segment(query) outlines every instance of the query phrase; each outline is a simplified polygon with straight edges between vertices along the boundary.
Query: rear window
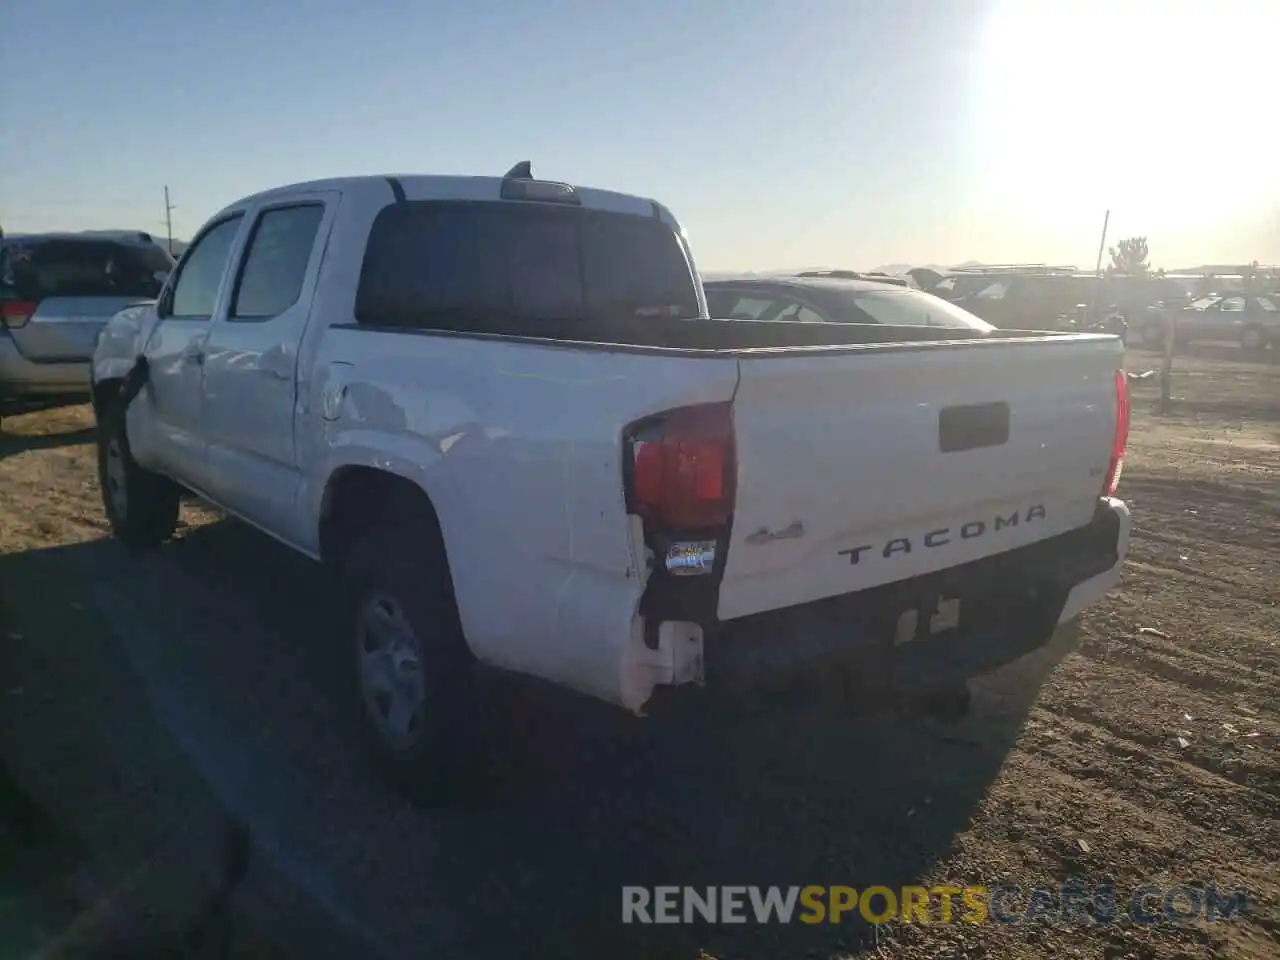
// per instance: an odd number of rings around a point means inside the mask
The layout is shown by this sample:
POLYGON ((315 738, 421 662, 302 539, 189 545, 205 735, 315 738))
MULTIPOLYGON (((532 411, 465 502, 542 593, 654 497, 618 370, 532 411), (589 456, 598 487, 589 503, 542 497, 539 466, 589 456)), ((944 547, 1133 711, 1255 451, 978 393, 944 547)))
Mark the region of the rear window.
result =
POLYGON ((569 319, 633 320, 648 317, 698 317, 697 292, 681 241, 660 219, 568 207, 507 202, 410 201, 386 207, 375 220, 365 254, 356 304, 356 319, 363 324, 387 326, 422 326, 466 330, 494 319, 513 320, 515 330, 536 334, 538 320, 569 319))
POLYGON ((0 252, 0 284, 23 300, 39 300, 52 297, 112 296, 150 298, 158 294, 165 275, 172 269, 173 261, 160 247, 126 244, 103 240, 47 239, 24 242, 20 240, 8 241, 0 252))

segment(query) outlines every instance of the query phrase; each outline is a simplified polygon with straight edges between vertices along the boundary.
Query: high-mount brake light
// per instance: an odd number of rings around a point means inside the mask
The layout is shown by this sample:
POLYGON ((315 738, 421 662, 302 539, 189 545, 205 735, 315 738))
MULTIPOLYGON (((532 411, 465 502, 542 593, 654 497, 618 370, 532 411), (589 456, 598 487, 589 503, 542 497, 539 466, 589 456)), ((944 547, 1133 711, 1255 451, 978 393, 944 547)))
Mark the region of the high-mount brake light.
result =
POLYGON ((1118 369, 1115 374, 1116 412, 1115 430, 1111 455, 1101 495, 1109 497, 1115 495, 1122 470, 1130 426, 1131 408, 1127 375, 1123 369, 1118 369))
POLYGON ((556 182, 514 178, 508 178, 503 181, 501 188, 501 199, 580 205, 580 199, 574 187, 568 184, 556 182))

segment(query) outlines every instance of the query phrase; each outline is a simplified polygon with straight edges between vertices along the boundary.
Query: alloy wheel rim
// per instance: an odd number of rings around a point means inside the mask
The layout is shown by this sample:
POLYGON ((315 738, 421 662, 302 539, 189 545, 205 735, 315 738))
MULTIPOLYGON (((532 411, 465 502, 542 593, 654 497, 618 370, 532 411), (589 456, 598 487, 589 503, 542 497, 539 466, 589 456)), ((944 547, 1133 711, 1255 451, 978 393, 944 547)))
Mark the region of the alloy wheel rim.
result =
POLYGON ((403 750, 413 746, 421 733, 425 691, 420 642, 398 600, 384 593, 377 593, 368 597, 360 606, 357 621, 357 648, 362 698, 367 715, 381 738, 393 749, 403 750))

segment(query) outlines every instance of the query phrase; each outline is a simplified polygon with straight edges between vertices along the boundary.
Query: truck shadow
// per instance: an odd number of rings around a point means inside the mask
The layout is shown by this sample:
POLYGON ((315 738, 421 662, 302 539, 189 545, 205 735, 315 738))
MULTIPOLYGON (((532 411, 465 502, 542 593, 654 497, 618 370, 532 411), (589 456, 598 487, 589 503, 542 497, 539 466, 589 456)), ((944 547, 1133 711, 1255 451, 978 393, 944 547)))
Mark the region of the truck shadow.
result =
MULTIPOLYGON (((209 704, 208 753, 249 763, 262 750, 261 766, 214 785, 246 819, 256 842, 280 847, 279 830, 305 854, 310 875, 393 955, 507 956, 515 944, 528 956, 563 956, 608 951, 611 956, 831 954, 874 945, 873 931, 848 915, 839 924, 623 926, 623 885, 832 885, 901 887, 929 874, 978 811, 1047 675, 1068 649, 1067 638, 979 683, 971 716, 947 726, 883 713, 864 715, 805 690, 718 708, 681 710, 636 723, 604 708, 503 676, 486 680, 471 745, 481 772, 455 810, 435 811, 410 808, 370 778, 349 733, 347 653, 332 639, 335 608, 320 569, 242 524, 223 521, 196 529, 158 552, 137 555, 104 541, 0 557, 0 583, 44 583, 43 593, 5 592, 17 608, 48 601, 52 583, 60 584, 57 603, 84 605, 107 649, 148 662, 149 695, 209 704), (286 812, 267 815, 267 793, 286 812)), ((50 633, 70 629, 55 622, 10 642, 49 663, 50 633)), ((58 682, 56 669, 40 693, 82 711, 73 672, 58 682)), ((190 755, 190 766, 217 781, 219 763, 190 755)), ((161 729, 177 722, 158 709, 154 722, 161 729)), ((51 765, 74 756, 62 750, 45 757, 51 765)), ((947 877, 957 885, 992 878, 947 877)))
POLYGON ((24 452, 77 445, 93 442, 96 435, 96 429, 92 427, 81 427, 61 433, 51 434, 22 434, 0 433, 0 459, 24 452))

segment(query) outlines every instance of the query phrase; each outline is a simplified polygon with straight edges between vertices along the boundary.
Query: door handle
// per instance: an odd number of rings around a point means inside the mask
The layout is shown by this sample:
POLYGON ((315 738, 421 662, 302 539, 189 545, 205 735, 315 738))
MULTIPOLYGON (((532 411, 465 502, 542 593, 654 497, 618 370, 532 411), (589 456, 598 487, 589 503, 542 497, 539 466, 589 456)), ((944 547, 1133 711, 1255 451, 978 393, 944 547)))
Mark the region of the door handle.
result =
POLYGON ((183 356, 184 360, 200 365, 204 363, 204 358, 203 343, 196 341, 188 344, 183 351, 183 356))

